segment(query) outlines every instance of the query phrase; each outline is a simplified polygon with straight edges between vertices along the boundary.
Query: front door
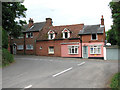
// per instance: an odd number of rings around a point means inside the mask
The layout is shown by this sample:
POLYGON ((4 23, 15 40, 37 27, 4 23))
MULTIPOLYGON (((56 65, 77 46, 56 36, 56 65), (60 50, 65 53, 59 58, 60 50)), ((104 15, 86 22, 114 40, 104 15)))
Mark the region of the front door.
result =
POLYGON ((13 54, 16 54, 16 45, 14 43, 13 48, 13 54))
POLYGON ((87 46, 83 46, 83 58, 88 58, 88 47, 87 46))

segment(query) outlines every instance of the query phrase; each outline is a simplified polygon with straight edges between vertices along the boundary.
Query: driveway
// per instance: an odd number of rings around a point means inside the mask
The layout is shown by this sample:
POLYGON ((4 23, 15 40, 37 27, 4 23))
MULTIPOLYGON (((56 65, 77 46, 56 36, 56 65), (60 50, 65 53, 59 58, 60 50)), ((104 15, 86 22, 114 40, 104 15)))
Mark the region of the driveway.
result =
POLYGON ((15 58, 16 62, 7 67, 3 68, 2 75, 2 87, 5 88, 105 88, 111 76, 117 72, 118 72, 118 61, 109 61, 90 59, 91 60, 86 59, 72 58, 51 57, 40 56, 26 55, 16 55, 15 58))

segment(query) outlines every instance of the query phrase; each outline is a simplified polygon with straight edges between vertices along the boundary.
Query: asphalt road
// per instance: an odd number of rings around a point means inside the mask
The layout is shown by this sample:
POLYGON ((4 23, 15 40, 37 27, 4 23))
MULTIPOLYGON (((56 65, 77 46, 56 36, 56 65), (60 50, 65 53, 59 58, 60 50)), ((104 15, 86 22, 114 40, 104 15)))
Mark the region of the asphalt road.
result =
POLYGON ((118 63, 117 61, 113 61, 95 60, 90 60, 75 58, 68 58, 52 57, 34 56, 20 55, 16 55, 15 58, 16 62, 7 67, 3 68, 2 73, 2 87, 5 88, 105 88, 108 82, 112 75, 118 72, 118 63))

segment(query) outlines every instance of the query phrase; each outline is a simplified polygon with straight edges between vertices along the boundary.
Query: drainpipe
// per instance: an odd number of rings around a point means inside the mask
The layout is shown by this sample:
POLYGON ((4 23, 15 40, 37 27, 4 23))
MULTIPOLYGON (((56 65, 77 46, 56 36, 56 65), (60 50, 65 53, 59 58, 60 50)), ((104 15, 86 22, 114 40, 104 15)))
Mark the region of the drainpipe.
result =
POLYGON ((82 36, 80 36, 80 40, 81 46, 81 59, 82 57, 82 36))
POLYGON ((34 55, 36 55, 36 39, 35 37, 34 44, 34 55))
POLYGON ((24 36, 24 56, 26 53, 25 52, 26 48, 25 41, 25 33, 24 36))

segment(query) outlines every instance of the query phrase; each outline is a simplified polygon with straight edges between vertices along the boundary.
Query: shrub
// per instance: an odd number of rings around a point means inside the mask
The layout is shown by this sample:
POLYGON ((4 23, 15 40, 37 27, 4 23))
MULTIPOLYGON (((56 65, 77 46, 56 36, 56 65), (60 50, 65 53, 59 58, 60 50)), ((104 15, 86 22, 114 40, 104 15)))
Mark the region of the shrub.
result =
POLYGON ((8 37, 7 33, 3 28, 2 30, 2 48, 6 48, 7 50, 8 46, 8 37))
POLYGON ((5 66, 15 61, 14 60, 12 53, 11 55, 8 50, 3 48, 2 51, 2 66, 5 66))
POLYGON ((116 74, 115 74, 112 79, 110 86, 111 88, 115 88, 119 90, 120 90, 120 72, 116 74))

